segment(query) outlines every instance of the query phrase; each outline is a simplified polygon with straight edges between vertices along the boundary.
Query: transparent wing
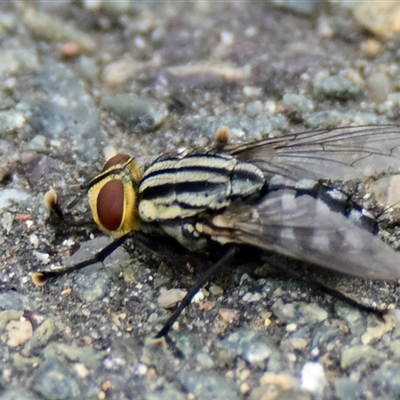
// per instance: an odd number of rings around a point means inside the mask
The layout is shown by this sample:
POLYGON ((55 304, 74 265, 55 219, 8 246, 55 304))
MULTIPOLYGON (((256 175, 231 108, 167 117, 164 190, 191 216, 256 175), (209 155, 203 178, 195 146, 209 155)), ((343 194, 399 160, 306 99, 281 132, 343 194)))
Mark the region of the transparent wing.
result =
POLYGON ((253 163, 262 169, 268 179, 277 174, 296 181, 303 179, 336 179, 347 180, 376 175, 384 171, 391 170, 395 172, 400 171, 400 126, 392 125, 377 125, 371 126, 346 127, 297 133, 238 146, 227 146, 223 150, 241 160, 253 163))
POLYGON ((315 264, 328 269, 353 276, 369 279, 390 280, 400 280, 400 255, 378 237, 367 231, 356 226, 343 215, 333 211, 322 201, 308 195, 297 195, 295 190, 283 189, 270 193, 261 199, 259 203, 251 206, 246 206, 242 204, 234 205, 222 214, 214 218, 214 230, 210 235, 216 240, 223 242, 231 241, 253 245, 261 248, 315 264))

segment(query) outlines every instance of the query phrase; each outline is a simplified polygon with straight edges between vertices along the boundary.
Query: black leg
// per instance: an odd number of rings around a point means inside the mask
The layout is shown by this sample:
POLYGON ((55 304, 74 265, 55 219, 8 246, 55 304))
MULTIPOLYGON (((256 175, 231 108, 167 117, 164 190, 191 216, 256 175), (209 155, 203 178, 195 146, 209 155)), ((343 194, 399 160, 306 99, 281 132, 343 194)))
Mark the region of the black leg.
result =
POLYGON ((48 279, 58 277, 84 268, 99 262, 103 262, 106 258, 128 239, 133 239, 136 243, 153 252, 162 256, 171 258, 177 255, 185 254, 187 253, 176 241, 159 238, 161 239, 159 241, 157 237, 136 231, 132 231, 116 239, 98 252, 88 259, 66 268, 62 268, 54 271, 39 271, 34 273, 32 277, 33 282, 38 286, 45 284, 48 279))
POLYGON ((99 262, 103 262, 107 257, 127 240, 132 239, 138 245, 162 257, 170 259, 179 255, 187 254, 187 250, 184 250, 182 246, 178 244, 175 240, 163 237, 158 237, 137 231, 132 231, 116 239, 91 257, 70 267, 62 268, 52 271, 41 271, 35 272, 32 276, 32 280, 36 286, 41 286, 45 284, 48 279, 54 278, 74 272, 99 262))
POLYGON ((237 252, 237 247, 231 247, 218 262, 212 265, 205 273, 200 276, 198 280, 190 289, 172 315, 168 319, 161 330, 156 334, 155 338, 160 338, 166 336, 174 323, 180 315, 186 306, 190 304, 191 300, 201 287, 215 274, 225 266, 228 265, 227 264, 237 252))
POLYGON ((365 305, 348 296, 348 295, 337 289, 330 287, 319 281, 314 279, 303 276, 297 272, 290 268, 286 266, 284 262, 278 260, 273 255, 270 260, 267 259, 271 266, 278 271, 282 272, 290 278, 299 281, 303 283, 312 289, 312 290, 321 292, 329 295, 340 300, 361 311, 376 315, 378 318, 382 319, 385 314, 387 314, 387 310, 381 310, 374 307, 365 305))
POLYGON ((45 283, 48 279, 57 277, 82 269, 86 267, 94 264, 98 262, 102 262, 123 243, 132 236, 131 233, 129 233, 116 239, 98 252, 92 257, 88 259, 78 263, 70 267, 60 269, 52 271, 38 271, 33 274, 32 279, 36 285, 41 285, 45 283))

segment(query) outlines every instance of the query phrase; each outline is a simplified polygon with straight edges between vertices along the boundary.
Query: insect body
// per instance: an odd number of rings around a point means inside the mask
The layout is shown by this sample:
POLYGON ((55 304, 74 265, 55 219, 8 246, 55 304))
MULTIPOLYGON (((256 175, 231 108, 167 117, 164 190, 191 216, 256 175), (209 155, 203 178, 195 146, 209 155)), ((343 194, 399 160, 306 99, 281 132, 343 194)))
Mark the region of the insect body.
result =
POLYGON ((274 251, 337 271, 364 278, 393 280, 400 279, 400 257, 379 238, 360 226, 364 210, 354 208, 343 193, 321 183, 321 179, 346 179, 363 178, 384 170, 400 169, 400 127, 394 126, 341 128, 325 131, 317 131, 285 136, 245 145, 225 148, 223 154, 213 152, 171 157, 161 156, 149 165, 140 166, 129 156, 118 154, 107 162, 102 173, 93 179, 89 186, 89 201, 96 223, 104 232, 119 236, 138 229, 150 233, 161 230, 191 251, 205 250, 209 241, 244 243, 274 251))
POLYGON ((193 251, 202 250, 206 247, 207 238, 200 236, 193 221, 201 221, 228 207, 232 201, 239 198, 244 200, 252 196, 258 196, 265 183, 265 179, 261 170, 252 164, 240 161, 230 155, 205 154, 180 157, 161 157, 150 165, 139 169, 132 158, 128 158, 121 164, 121 155, 118 154, 107 163, 105 172, 93 180, 88 193, 90 204, 95 221, 102 230, 118 237, 134 229, 149 231, 161 229, 167 234, 173 237, 186 248, 193 251))
MULTIPOLYGON (((353 203, 350 198, 330 184, 327 180, 342 180, 361 179, 387 171, 400 171, 400 126, 384 126, 338 128, 328 130, 299 133, 242 145, 229 145, 206 152, 175 156, 162 156, 146 164, 139 164, 132 158, 123 154, 116 155, 107 162, 102 172, 88 184, 88 196, 94 219, 101 230, 122 240, 135 232, 172 238, 190 251, 202 252, 214 245, 245 244, 305 261, 327 269, 367 279, 400 280, 400 255, 373 233, 375 225, 373 220, 362 208, 353 203)), ((231 258, 233 251, 228 249, 227 253, 231 258)), ((104 251, 97 260, 105 255, 104 251)))

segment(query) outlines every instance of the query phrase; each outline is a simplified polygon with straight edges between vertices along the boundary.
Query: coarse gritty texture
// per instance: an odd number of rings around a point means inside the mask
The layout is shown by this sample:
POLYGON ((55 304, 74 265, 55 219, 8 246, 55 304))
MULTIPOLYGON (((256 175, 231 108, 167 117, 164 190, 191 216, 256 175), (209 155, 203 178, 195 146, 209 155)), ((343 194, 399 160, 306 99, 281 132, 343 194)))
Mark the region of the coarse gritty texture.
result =
MULTIPOLYGON (((341 278, 321 271, 319 277, 363 302, 380 306, 393 305, 394 310, 384 322, 359 311, 257 263, 252 251, 210 283, 183 313, 166 346, 150 340, 171 312, 158 304, 167 289, 188 289, 207 262, 187 256, 155 255, 130 244, 114 253, 106 262, 37 287, 29 280, 33 271, 78 261, 104 246, 106 241, 90 222, 75 226, 48 216, 41 199, 50 186, 56 189, 63 209, 76 197, 77 187, 102 169, 102 151, 107 144, 135 157, 154 156, 195 147, 212 147, 215 132, 222 124, 231 127, 233 142, 243 142, 311 128, 398 122, 400 106, 397 31, 374 38, 374 29, 364 30, 360 12, 335 2, 308 2, 307 10, 298 10, 289 0, 282 9, 273 7, 270 2, 162 2, 66 1, 58 2, 0 2, 0 228, 0 399, 210 399, 311 398, 310 389, 317 399, 398 398, 400 394, 400 320, 396 285, 341 278), (79 249, 72 260, 66 260, 84 243, 88 250, 79 249)), ((85 200, 71 211, 77 221, 91 221, 85 200)), ((374 201, 362 193, 362 184, 348 187, 363 204, 372 208, 374 201)), ((398 230, 394 223, 383 235, 395 247, 399 247, 398 230)))

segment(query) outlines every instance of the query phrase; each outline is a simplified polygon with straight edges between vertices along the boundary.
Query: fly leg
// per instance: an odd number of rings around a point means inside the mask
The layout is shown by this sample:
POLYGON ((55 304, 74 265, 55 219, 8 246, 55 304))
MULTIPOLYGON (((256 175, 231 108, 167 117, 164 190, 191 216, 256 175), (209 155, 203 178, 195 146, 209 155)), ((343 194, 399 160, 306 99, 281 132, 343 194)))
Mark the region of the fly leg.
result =
POLYGON ((178 318, 184 309, 189 305, 191 301, 194 296, 203 285, 214 275, 228 264, 228 263, 238 251, 238 247, 231 247, 222 257, 219 261, 214 264, 203 274, 199 278, 196 283, 192 286, 188 292, 182 300, 179 305, 165 323, 162 329, 156 334, 155 339, 160 338, 166 336, 174 323, 178 318))
POLYGON ((326 285, 320 281, 312 278, 305 277, 293 270, 289 268, 282 262, 281 262, 272 256, 272 260, 270 262, 272 267, 276 269, 277 271, 282 272, 290 278, 294 279, 303 283, 311 288, 312 290, 321 292, 321 293, 330 295, 330 296, 342 301, 355 308, 363 312, 376 315, 378 318, 382 319, 384 315, 389 311, 387 310, 381 310, 372 306, 365 305, 350 297, 346 294, 339 290, 326 285))
POLYGON ((133 239, 136 243, 158 255, 169 258, 176 257, 176 255, 185 254, 187 253, 181 246, 174 241, 166 239, 164 240, 155 238, 155 237, 139 231, 132 231, 116 239, 102 249, 91 257, 81 262, 75 264, 69 267, 61 268, 57 270, 49 271, 39 271, 34 273, 32 277, 33 282, 38 286, 44 285, 48 279, 57 277, 77 271, 89 266, 103 261, 128 239, 133 239))
POLYGON ((387 314, 388 310, 381 310, 372 306, 365 305, 348 296, 341 291, 325 285, 318 281, 309 281, 312 287, 320 291, 340 300, 361 311, 367 313, 376 315, 379 319, 383 319, 383 315, 387 314))
POLYGON ((90 258, 81 262, 77 263, 71 267, 61 268, 57 270, 49 271, 40 271, 36 272, 32 275, 32 279, 36 286, 40 286, 45 284, 48 279, 52 278, 56 278, 69 273, 80 270, 95 263, 102 262, 113 252, 128 239, 132 236, 131 232, 116 239, 95 254, 90 258))

